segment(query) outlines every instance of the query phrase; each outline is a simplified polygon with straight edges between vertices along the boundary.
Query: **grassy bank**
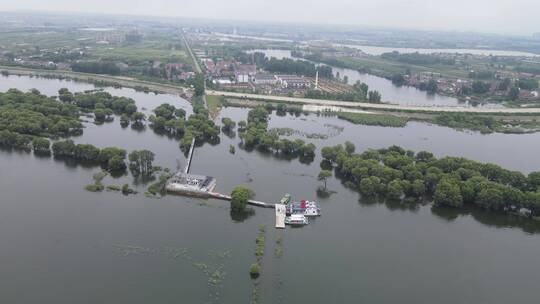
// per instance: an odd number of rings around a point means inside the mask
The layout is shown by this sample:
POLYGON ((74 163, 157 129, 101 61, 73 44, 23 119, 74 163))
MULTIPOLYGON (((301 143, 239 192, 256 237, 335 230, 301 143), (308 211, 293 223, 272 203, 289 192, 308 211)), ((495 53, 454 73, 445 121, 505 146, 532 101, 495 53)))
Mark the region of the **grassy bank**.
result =
POLYGON ((384 114, 371 114, 355 113, 339 112, 335 115, 341 119, 346 120, 352 123, 357 124, 374 126, 395 127, 405 127, 408 121, 408 118, 384 114))

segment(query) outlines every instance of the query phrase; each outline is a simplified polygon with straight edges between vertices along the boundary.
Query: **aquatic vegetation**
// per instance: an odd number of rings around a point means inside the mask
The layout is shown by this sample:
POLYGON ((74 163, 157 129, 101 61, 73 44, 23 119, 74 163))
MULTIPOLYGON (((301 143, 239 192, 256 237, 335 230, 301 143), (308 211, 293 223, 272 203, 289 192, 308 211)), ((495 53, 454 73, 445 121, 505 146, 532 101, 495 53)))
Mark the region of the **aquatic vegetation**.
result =
POLYGON ((256 279, 257 278, 261 275, 262 271, 262 259, 264 255, 265 244, 265 240, 266 226, 264 225, 260 225, 258 231, 259 231, 255 241, 256 245, 255 251, 256 261, 256 262, 250 265, 249 272, 252 279, 256 279))
POLYGON ((373 126, 396 127, 405 127, 408 121, 408 119, 404 117, 400 117, 392 115, 384 114, 375 114, 355 113, 341 112, 337 112, 336 116, 341 119, 346 120, 354 124, 357 124, 373 126))
POLYGON ((127 195, 131 194, 135 194, 138 192, 133 189, 129 187, 129 184, 124 184, 121 189, 122 193, 122 194, 127 195))
POLYGON ((274 253, 276 258, 281 258, 283 255, 283 240, 282 236, 280 236, 276 239, 275 243, 276 243, 275 251, 274 253))
POLYGON ((152 196, 156 196, 162 193, 164 188, 167 181, 172 175, 169 170, 167 171, 163 170, 165 171, 159 176, 158 181, 150 185, 147 190, 147 193, 151 194, 152 196))
POLYGON ((221 251, 211 251, 207 254, 212 260, 212 262, 206 262, 197 260, 192 256, 187 248, 165 247, 159 249, 133 245, 125 245, 115 244, 113 247, 115 252, 121 256, 128 257, 126 256, 162 255, 172 260, 177 260, 187 262, 196 269, 205 275, 209 292, 209 299, 207 303, 219 303, 221 291, 225 279, 227 274, 225 270, 224 260, 231 257, 231 252, 227 250, 221 251))
POLYGON ((130 245, 123 245, 115 244, 113 246, 116 252, 123 256, 138 255, 150 255, 154 254, 158 251, 157 250, 140 246, 130 245))
POLYGON ((92 192, 100 192, 104 190, 105 188, 103 184, 101 183, 104 178, 108 175, 108 172, 104 171, 102 171, 97 173, 96 173, 93 175, 94 183, 86 186, 85 187, 86 190, 92 192))
POLYGON ((260 293, 257 284, 255 284, 252 290, 250 304, 258 304, 259 302, 260 293))
POLYGON ((256 278, 258 278, 261 272, 261 268, 259 264, 258 263, 254 263, 250 265, 250 269, 249 272, 251 277, 255 279, 256 278))
POLYGON ((117 185, 110 185, 106 187, 106 190, 109 191, 117 191, 117 192, 122 190, 122 187, 117 185))
POLYGON ((273 128, 269 130, 269 133, 274 133, 280 136, 292 136, 294 135, 303 137, 311 139, 328 139, 330 135, 319 133, 308 133, 297 130, 295 130, 291 128, 285 128, 273 128))

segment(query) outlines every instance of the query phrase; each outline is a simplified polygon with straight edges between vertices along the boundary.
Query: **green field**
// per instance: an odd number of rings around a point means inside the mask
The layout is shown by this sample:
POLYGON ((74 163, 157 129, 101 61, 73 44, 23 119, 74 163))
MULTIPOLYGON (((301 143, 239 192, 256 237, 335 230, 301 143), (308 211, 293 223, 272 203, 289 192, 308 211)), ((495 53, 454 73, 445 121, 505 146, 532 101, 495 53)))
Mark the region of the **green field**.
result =
POLYGON ((92 56, 106 58, 114 60, 159 60, 163 61, 173 59, 182 62, 187 61, 188 57, 185 51, 172 48, 168 45, 164 43, 138 43, 140 44, 113 46, 101 47, 92 52, 92 56))
POLYGON ((390 77, 394 74, 403 74, 408 69, 412 72, 430 72, 440 74, 443 76, 454 78, 468 78, 468 71, 459 69, 455 66, 443 65, 442 64, 436 65, 425 66, 409 64, 387 60, 376 57, 355 58, 347 57, 335 58, 342 63, 346 67, 359 70, 368 70, 374 74, 385 77, 390 77))

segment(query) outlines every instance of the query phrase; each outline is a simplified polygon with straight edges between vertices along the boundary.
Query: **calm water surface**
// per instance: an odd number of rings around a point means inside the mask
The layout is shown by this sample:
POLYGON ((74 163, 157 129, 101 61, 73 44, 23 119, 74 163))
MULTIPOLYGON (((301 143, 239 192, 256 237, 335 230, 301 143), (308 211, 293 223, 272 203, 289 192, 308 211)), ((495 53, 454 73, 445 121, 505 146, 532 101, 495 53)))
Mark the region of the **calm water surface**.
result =
MULTIPOLYGON (((229 145, 239 145, 239 137, 222 136, 219 145, 206 144, 196 149, 191 172, 211 175, 217 178, 219 192, 229 192, 237 184, 245 184, 257 193, 257 199, 272 202, 288 191, 295 198, 318 199, 324 214, 302 229, 274 230, 273 210, 257 209, 254 215, 240 222, 231 219, 227 202, 168 196, 160 200, 147 198, 141 194, 127 197, 112 192, 90 193, 83 189, 98 168, 72 164, 23 152, 0 150, 0 275, 3 279, 0 292, 5 303, 150 303, 247 303, 252 289, 247 267, 254 262, 254 242, 259 224, 267 225, 267 244, 261 288, 262 303, 532 303, 537 296, 536 285, 540 278, 540 226, 536 223, 478 211, 454 212, 423 206, 393 205, 362 200, 358 194, 344 188, 336 178, 329 179, 328 187, 337 193, 326 199, 316 198, 320 157, 310 164, 237 148, 235 156, 228 152, 229 145), (208 288, 208 278, 197 266, 203 264, 212 268, 220 266, 226 273, 221 287, 208 288), (275 239, 283 237, 284 257, 274 257, 275 239), (126 255, 125 246, 139 246, 147 249, 126 255), (169 253, 170 247, 185 251, 185 255, 175 258, 169 253), (216 257, 216 252, 228 252, 224 258, 216 257)), ((412 122, 405 129, 358 126, 330 117, 272 115, 270 127, 293 127, 303 133, 327 133, 328 139, 303 139, 321 146, 353 141, 359 150, 384 147, 396 144, 415 150, 427 149, 439 155, 453 155, 494 162, 511 169, 524 171, 539 170, 540 135, 483 135, 412 122)), ((119 146, 129 150, 146 148, 156 152, 156 163, 173 169, 186 163, 176 140, 154 134, 150 129, 139 131, 120 127, 117 121, 99 126, 88 123, 83 135, 74 140, 101 146, 119 146)), ((63 86, 75 91, 93 89, 91 85, 64 81, 10 77, 0 79, 0 91, 15 87, 22 89, 37 88, 43 93, 54 94, 63 86)), ((179 97, 139 93, 129 89, 106 89, 112 93, 134 98, 139 106, 151 110, 164 101, 189 109, 190 105, 179 97)), ((247 109, 225 108, 221 115, 236 120, 246 119, 247 109)), ((120 184, 134 181, 130 175, 115 179, 107 177, 103 184, 120 184)), ((141 193, 147 187, 142 184, 134 184, 141 193)))
POLYGON ((390 52, 397 51, 401 53, 415 53, 417 52, 423 54, 441 53, 460 54, 467 54, 487 56, 508 56, 531 57, 540 56, 537 54, 527 52, 503 50, 496 50, 474 49, 462 49, 458 48, 444 49, 422 48, 414 48, 392 47, 385 47, 361 45, 335 44, 336 46, 340 46, 359 49, 363 51, 364 53, 377 56, 386 53, 390 52))
MULTIPOLYGON (((405 105, 427 105, 450 106, 456 106, 460 104, 459 99, 436 94, 429 94, 414 87, 408 86, 396 86, 389 80, 385 78, 360 72, 356 70, 336 67, 332 67, 334 75, 343 78, 347 76, 349 84, 353 84, 359 81, 367 84, 371 90, 376 90, 380 92, 382 96, 382 100, 389 103, 405 105)), ((263 52, 269 57, 275 57, 279 59, 286 58, 293 58, 290 50, 281 50, 269 49, 267 50, 254 50, 251 52, 263 52)))

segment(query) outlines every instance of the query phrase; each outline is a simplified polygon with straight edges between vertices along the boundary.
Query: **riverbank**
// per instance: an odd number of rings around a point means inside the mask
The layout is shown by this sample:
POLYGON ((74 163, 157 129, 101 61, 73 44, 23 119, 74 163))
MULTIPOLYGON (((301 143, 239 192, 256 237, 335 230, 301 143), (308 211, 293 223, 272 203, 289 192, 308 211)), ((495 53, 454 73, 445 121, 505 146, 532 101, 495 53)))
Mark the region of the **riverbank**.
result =
POLYGON ((172 85, 139 80, 132 77, 103 75, 76 72, 64 70, 45 70, 24 68, 7 66, 0 66, 0 71, 4 74, 21 76, 38 77, 62 79, 69 79, 77 81, 92 83, 101 83, 112 86, 121 87, 126 87, 147 92, 155 92, 165 94, 179 95, 189 100, 192 94, 188 88, 172 85))
POLYGON ((278 102, 296 104, 302 104, 326 106, 336 106, 338 107, 386 111, 405 112, 436 113, 466 113, 489 114, 509 114, 536 115, 540 115, 540 108, 484 108, 464 107, 458 106, 454 107, 446 106, 415 106, 371 103, 338 101, 332 100, 315 99, 267 95, 240 93, 222 91, 208 90, 206 95, 217 96, 231 97, 235 98, 278 102))

